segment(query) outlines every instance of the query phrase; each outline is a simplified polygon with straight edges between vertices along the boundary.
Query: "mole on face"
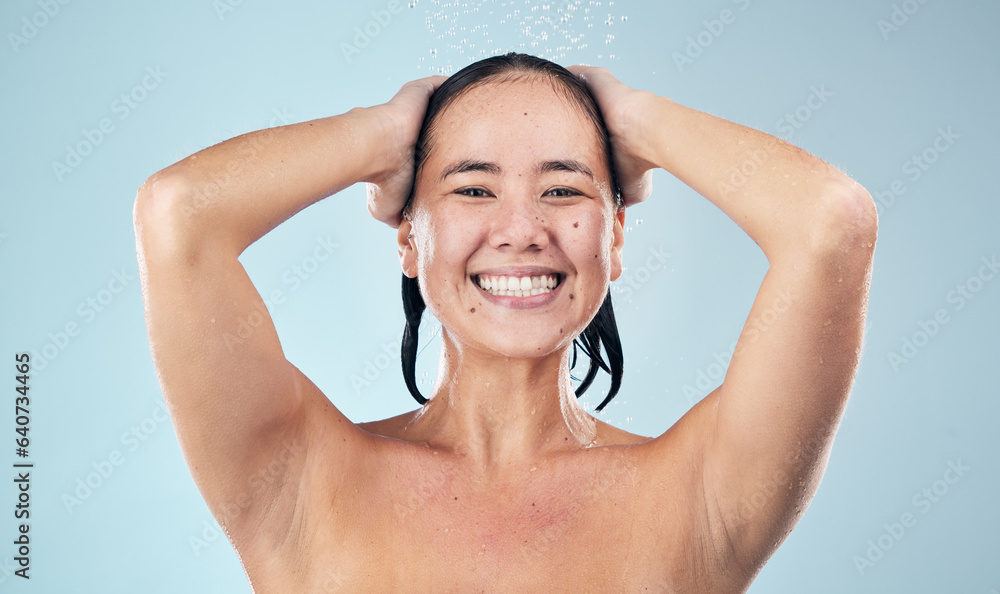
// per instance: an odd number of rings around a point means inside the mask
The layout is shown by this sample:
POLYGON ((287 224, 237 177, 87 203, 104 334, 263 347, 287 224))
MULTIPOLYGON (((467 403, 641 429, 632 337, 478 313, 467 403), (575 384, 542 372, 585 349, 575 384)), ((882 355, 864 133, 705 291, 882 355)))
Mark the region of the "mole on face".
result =
POLYGON ((570 293, 569 296, 569 297, 571 300, 574 299, 574 294, 570 293))
POLYGON ((476 310, 474 307, 470 309, 470 313, 474 313, 473 314, 477 311, 476 310))
POLYGON ((579 222, 574 222, 573 225, 574 228, 578 228, 579 226, 579 222))

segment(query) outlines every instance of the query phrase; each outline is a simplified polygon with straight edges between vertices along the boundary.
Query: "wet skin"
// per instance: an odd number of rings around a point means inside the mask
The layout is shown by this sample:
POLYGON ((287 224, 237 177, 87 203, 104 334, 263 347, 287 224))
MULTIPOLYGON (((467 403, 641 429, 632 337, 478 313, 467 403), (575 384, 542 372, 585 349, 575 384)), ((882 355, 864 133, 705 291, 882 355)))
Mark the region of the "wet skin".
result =
POLYGON ((427 160, 416 177, 416 199, 406 221, 397 217, 414 179, 409 161, 429 95, 440 78, 412 81, 388 104, 239 137, 189 157, 146 180, 136 200, 134 224, 153 361, 189 468, 209 508, 226 529, 256 592, 415 591, 742 592, 796 523, 818 487, 858 364, 877 226, 871 198, 863 188, 823 161, 772 137, 625 86, 603 69, 573 67, 600 103, 613 141, 615 166, 634 201, 648 195, 649 168, 666 169, 726 212, 764 252, 769 265, 722 384, 658 438, 636 436, 595 419, 578 405, 567 370, 571 340, 586 327, 622 267, 624 212, 611 201, 606 160, 592 123, 544 78, 518 77, 469 90, 440 115, 427 160), (248 246, 301 209, 361 180, 378 186, 368 210, 397 228, 397 246, 403 273, 418 280, 429 309, 442 323, 441 356, 430 403, 416 411, 374 423, 354 424, 285 356, 264 303, 237 258, 248 246), (553 289, 526 296, 491 294, 494 277, 552 278, 553 289), (773 163, 730 191, 715 183, 762 150, 773 163))

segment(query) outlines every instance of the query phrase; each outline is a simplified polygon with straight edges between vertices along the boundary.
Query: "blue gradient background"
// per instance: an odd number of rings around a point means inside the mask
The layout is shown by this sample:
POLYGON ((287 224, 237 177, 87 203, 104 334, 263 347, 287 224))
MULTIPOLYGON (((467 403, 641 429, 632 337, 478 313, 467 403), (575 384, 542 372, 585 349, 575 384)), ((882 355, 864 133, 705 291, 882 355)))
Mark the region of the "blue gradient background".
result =
MULTIPOLYGON (((35 1, 9 0, 1 4, 0 183, 0 351, 9 363, 0 367, 0 466, 14 463, 14 352, 58 353, 31 377, 32 580, 14 577, 13 470, 0 473, 0 593, 249 592, 238 558, 223 537, 194 546, 214 524, 186 468, 173 430, 156 409, 160 396, 145 332, 131 220, 134 192, 148 175, 201 148, 249 130, 318 118, 385 101, 407 80, 460 67, 496 51, 525 50, 562 62, 606 65, 624 81, 710 113, 784 137, 844 170, 876 195, 902 181, 907 191, 880 209, 880 228, 865 345, 857 382, 821 488, 804 518, 757 579, 750 592, 1000 592, 1000 489, 997 370, 1000 280, 989 280, 961 310, 947 296, 1000 250, 996 157, 1000 3, 968 0, 894 3, 918 10, 885 36, 877 22, 891 20, 890 0, 810 3, 717 0, 703 3, 618 1, 486 2, 407 2, 358 54, 345 57, 343 47, 390 2, 243 2, 237 6, 206 0, 164 3, 70 2, 22 45, 10 38, 42 10, 35 1), (51 165, 106 117, 115 129, 60 182, 51 165), (950 318, 909 362, 894 370, 887 356, 941 308, 950 318), (917 523, 863 573, 854 562, 907 511, 917 523), (736 17, 691 63, 679 69, 674 58, 726 8, 736 17), (916 181, 902 168, 950 126, 958 137, 916 181), (913 495, 944 478, 950 460, 971 468, 929 509, 916 506, 913 495), (167 75, 123 120, 114 100, 142 82, 148 66, 167 75), (124 462, 77 506, 66 500, 116 450, 124 462), (778 121, 799 109, 810 117, 790 137, 779 129, 778 121), (814 112, 804 108, 814 86, 833 94, 814 112), (80 331, 60 350, 52 339, 72 321, 80 331), (91 320, 79 304, 114 296, 91 320), (106 292, 116 270, 130 279, 118 294, 106 292), (127 437, 134 426, 145 440, 127 437)), ((697 383, 739 333, 767 265, 761 251, 721 211, 661 170, 651 200, 628 211, 625 278, 613 289, 627 362, 623 390, 601 418, 639 434, 661 434, 716 383, 697 383), (671 253, 663 269, 644 268, 650 249, 671 253)), ((384 418, 413 408, 395 360, 381 353, 396 346, 402 323, 394 232, 366 215, 363 186, 355 186, 302 212, 251 247, 241 258, 262 295, 280 288, 287 299, 272 312, 287 355, 354 421, 384 418), (314 269, 308 258, 326 237, 338 246, 314 269), (293 291, 294 266, 312 270, 293 291)), ((425 320, 418 376, 426 390, 433 380, 437 347, 433 320, 425 320)), ((593 407, 608 382, 603 378, 585 401, 593 407)))

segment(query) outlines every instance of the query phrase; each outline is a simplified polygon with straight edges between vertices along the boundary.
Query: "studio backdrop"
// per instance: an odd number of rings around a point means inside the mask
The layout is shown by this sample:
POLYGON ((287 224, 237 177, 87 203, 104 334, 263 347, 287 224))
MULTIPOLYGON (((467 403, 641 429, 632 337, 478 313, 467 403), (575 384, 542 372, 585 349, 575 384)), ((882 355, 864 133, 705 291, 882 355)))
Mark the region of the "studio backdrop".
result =
MULTIPOLYGON (((704 2, 616 0, 364 1, 183 0, 164 2, 8 0, 0 4, 0 139, 0 468, 0 593, 249 593, 239 560, 195 488, 158 387, 145 329, 132 218, 135 192, 149 175, 203 148, 251 130, 300 122, 385 102, 409 79, 454 72, 474 60, 510 50, 535 54, 561 63, 606 66, 625 83, 782 138, 837 166, 869 190, 879 209, 879 232, 861 365, 822 485, 802 520, 750 589, 757 593, 1000 592, 1000 430, 1000 381, 1000 204, 998 190, 1000 3, 983 0, 850 0, 818 2, 723 0, 704 2)), ((611 288, 626 361, 622 391, 599 417, 638 435, 659 435, 720 383, 767 266, 762 251, 716 207, 662 170, 655 173, 652 198, 627 210, 624 275, 611 288)), ((352 421, 360 422, 399 414, 415 407, 400 373, 399 343, 403 325, 395 231, 368 216, 363 185, 356 185, 301 212, 249 248, 240 258, 269 308, 288 359, 309 376, 352 421)), ((425 394, 434 383, 440 326, 427 316, 422 325, 416 380, 425 394)), ((603 374, 582 401, 592 411, 610 385, 603 374)), ((733 175, 752 175, 756 162, 733 175)))

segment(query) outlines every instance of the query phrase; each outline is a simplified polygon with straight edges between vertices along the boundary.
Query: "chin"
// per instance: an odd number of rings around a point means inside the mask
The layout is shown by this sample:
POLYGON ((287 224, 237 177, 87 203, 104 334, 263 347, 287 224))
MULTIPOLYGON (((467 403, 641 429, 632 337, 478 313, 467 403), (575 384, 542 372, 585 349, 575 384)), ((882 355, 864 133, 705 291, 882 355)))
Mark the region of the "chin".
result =
POLYGON ((477 348, 490 353, 494 353, 498 357, 513 359, 539 359, 562 355, 572 344, 572 338, 575 334, 558 335, 558 329, 555 330, 556 335, 546 339, 537 335, 537 329, 533 331, 536 339, 526 338, 524 334, 511 333, 507 339, 482 341, 475 341, 477 348))

